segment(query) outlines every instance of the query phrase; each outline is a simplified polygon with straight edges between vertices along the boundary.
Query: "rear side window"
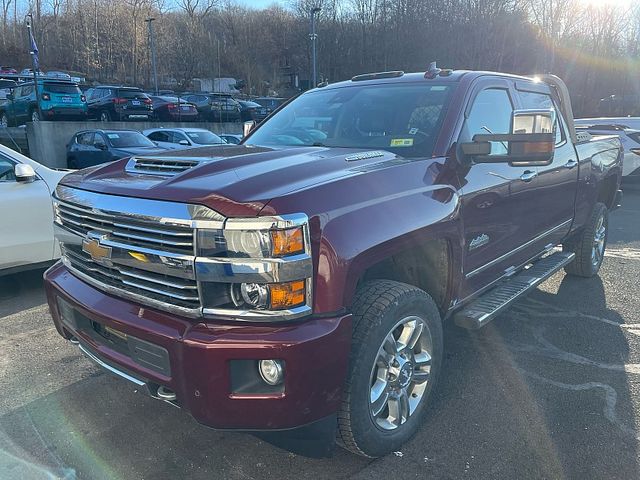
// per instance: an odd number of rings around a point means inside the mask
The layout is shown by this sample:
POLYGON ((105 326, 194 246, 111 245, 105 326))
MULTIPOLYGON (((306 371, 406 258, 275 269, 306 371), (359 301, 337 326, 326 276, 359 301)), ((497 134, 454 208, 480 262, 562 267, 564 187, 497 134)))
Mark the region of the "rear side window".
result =
MULTIPOLYGON (((486 89, 479 93, 474 100, 469 116, 464 125, 461 137, 461 141, 471 141, 476 134, 508 134, 511 130, 511 123, 513 111, 513 106, 507 89, 486 89)), ((507 148, 505 144, 501 142, 492 142, 491 155, 502 155, 507 154, 507 148)))
POLYGON ((79 134, 76 137, 76 143, 82 145, 91 145, 93 141, 93 132, 87 132, 79 134))
POLYGON ((81 92, 78 86, 71 84, 52 84, 44 83, 43 90, 50 93, 63 94, 76 94, 80 96, 81 92))

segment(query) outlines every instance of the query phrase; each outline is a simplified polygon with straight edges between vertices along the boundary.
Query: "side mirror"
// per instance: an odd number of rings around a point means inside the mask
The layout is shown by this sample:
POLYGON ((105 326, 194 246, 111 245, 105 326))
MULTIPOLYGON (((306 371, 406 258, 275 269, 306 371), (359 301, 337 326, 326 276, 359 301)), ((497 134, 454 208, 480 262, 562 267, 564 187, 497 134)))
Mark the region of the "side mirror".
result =
POLYGON ((545 110, 521 110, 515 111, 512 117, 512 133, 506 134, 476 134, 471 142, 460 144, 460 149, 463 155, 476 163, 508 163, 515 166, 529 165, 534 166, 548 165, 552 161, 555 148, 555 142, 554 127, 556 123, 556 112, 552 109, 545 110), (501 144, 506 153, 496 154, 491 154, 493 144, 501 144))
POLYGON ((102 151, 107 150, 107 145, 103 143, 103 144, 94 145, 97 149, 102 150, 102 151))
POLYGON ((243 127, 243 137, 246 137, 256 126, 256 122, 253 120, 249 121, 244 122, 243 127))
POLYGON ((27 164, 19 164, 21 163, 15 165, 14 170, 14 174, 17 182, 24 183, 31 183, 36 179, 36 175, 34 170, 32 166, 27 164))
POLYGON ((186 146, 190 146, 190 144, 188 140, 184 139, 180 140, 179 140, 178 144, 181 145, 186 146))

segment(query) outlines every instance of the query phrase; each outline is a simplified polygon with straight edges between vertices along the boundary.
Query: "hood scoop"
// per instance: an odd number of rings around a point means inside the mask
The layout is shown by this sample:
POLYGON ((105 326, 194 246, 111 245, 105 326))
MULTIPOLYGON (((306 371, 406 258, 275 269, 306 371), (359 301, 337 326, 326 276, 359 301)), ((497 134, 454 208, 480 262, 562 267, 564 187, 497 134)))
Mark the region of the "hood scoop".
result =
POLYGON ((195 167, 212 159, 206 159, 171 157, 132 157, 127 163, 124 170, 130 173, 169 176, 173 176, 195 167))

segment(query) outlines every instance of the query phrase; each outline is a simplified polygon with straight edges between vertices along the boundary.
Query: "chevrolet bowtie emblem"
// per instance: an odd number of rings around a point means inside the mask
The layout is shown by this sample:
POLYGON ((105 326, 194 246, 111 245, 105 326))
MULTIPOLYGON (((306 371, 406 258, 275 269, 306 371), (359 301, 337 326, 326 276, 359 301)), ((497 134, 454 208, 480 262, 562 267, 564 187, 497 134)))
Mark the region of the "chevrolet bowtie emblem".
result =
POLYGON ((100 245, 100 237, 97 238, 91 235, 83 240, 82 246, 83 251, 90 255, 92 259, 98 263, 109 263, 110 257, 111 259, 112 248, 107 246, 100 245))

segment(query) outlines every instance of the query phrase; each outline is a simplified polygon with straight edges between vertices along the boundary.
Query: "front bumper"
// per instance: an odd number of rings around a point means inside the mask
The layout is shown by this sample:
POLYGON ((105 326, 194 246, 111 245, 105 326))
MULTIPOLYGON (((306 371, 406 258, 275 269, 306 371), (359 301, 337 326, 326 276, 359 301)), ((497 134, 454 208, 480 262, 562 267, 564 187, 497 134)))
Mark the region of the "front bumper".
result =
POLYGON ((50 309, 58 332, 67 339, 74 338, 106 368, 130 376, 129 380, 149 386, 152 393, 160 385, 176 393, 174 404, 188 410, 198 422, 217 429, 266 430, 285 430, 307 425, 332 415, 338 410, 342 388, 347 369, 351 337, 351 317, 312 318, 298 323, 264 325, 234 323, 221 321, 204 323, 148 308, 104 293, 81 281, 59 262, 45 273, 45 286, 50 309), (277 393, 233 393, 231 363, 238 360, 256 360, 269 358, 282 359, 285 365, 284 391, 277 393), (111 347, 87 330, 78 327, 78 322, 63 321, 58 304, 58 297, 67 302, 85 323, 120 332, 159 351, 166 351, 167 369, 148 368, 122 351, 111 347))

